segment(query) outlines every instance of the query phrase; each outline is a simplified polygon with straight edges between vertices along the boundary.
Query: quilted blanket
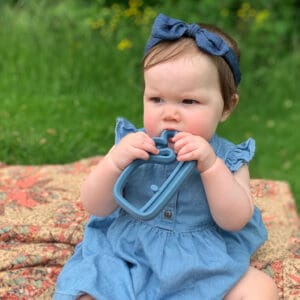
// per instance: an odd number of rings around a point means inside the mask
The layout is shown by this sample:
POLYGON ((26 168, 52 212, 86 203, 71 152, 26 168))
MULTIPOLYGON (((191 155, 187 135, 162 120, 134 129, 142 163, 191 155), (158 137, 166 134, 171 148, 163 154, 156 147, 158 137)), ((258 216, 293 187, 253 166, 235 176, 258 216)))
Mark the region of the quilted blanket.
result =
MULTIPOLYGON (((85 224, 89 216, 85 211, 79 200, 79 188, 86 175, 101 157, 93 157, 65 165, 15 166, 9 166, 0 163, 0 299, 51 299, 57 277, 63 265, 73 253, 75 245, 81 241, 85 224)), ((295 203, 288 184, 284 182, 264 179, 252 179, 251 184, 252 192, 257 206, 261 209, 264 221, 269 231, 269 239, 252 258, 251 264, 267 273, 274 278, 278 287, 281 299, 300 299, 300 222, 295 207, 295 203)))

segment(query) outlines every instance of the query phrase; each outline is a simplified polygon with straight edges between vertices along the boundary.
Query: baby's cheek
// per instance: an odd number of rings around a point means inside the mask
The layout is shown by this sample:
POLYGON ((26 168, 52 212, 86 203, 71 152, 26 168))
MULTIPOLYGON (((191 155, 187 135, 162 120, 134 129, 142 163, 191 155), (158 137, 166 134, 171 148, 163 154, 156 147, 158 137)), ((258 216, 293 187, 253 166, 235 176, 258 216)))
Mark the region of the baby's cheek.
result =
POLYGON ((151 137, 159 136, 160 134, 161 133, 157 132, 157 126, 156 128, 155 123, 152 118, 146 118, 145 116, 144 121, 144 127, 147 134, 151 137))

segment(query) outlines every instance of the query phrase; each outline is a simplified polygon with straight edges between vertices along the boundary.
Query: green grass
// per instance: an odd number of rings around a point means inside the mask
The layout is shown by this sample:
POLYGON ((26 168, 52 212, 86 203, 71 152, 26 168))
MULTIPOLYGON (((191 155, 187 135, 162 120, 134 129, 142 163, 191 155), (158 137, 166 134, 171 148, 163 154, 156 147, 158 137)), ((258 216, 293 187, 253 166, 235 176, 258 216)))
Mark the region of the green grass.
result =
POLYGON ((65 15, 61 17, 51 18, 46 23, 38 16, 31 21, 29 12, 22 11, 6 12, 0 20, 1 59, 0 68, 1 75, 0 86, 0 97, 1 101, 0 120, 1 131, 0 142, 2 146, 0 152, 0 160, 10 163, 36 164, 47 163, 61 163, 71 161, 82 157, 105 152, 113 141, 114 120, 117 116, 126 114, 130 118, 140 114, 141 108, 138 101, 141 92, 140 88, 141 84, 136 83, 132 74, 133 70, 138 73, 136 60, 129 61, 128 53, 120 53, 116 48, 106 47, 100 37, 87 26, 79 25, 73 20, 68 20, 65 15))
POLYGON ((260 78, 246 78, 242 85, 239 105, 236 111, 229 120, 221 129, 220 132, 238 142, 242 136, 246 137, 251 136, 255 138, 257 145, 257 150, 255 158, 250 165, 251 173, 252 177, 268 178, 287 181, 290 183, 298 204, 298 209, 300 206, 300 201, 299 197, 300 189, 300 184, 298 178, 300 171, 300 154, 299 150, 300 144, 300 134, 299 130, 300 118, 299 87, 295 79, 300 77, 300 55, 294 53, 277 62, 263 73, 260 78))
MULTIPOLYGON (((126 51, 119 51, 116 46, 123 34, 117 33, 111 38, 103 39, 97 30, 92 30, 89 24, 90 16, 106 12, 83 2, 62 1, 47 7, 47 1, 41 1, 41 6, 37 5, 12 9, 4 5, 0 7, 0 97, 1 101, 0 116, 0 160, 8 164, 30 164, 67 163, 81 158, 105 153, 114 142, 114 123, 117 116, 125 116, 138 126, 142 126, 142 79, 140 65, 144 44, 150 29, 150 25, 139 30, 139 26, 124 28, 124 34, 133 41, 133 48, 126 51)), ((272 50, 265 65, 261 59, 258 66, 254 66, 256 49, 246 38, 242 43, 243 58, 242 62, 243 78, 240 90, 240 102, 238 108, 227 122, 220 127, 219 133, 238 143, 250 136, 255 137, 257 144, 257 155, 250 165, 252 177, 268 178, 289 181, 300 209, 300 184, 297 177, 300 172, 300 138, 299 128, 300 105, 299 101, 300 55, 291 49, 281 56, 272 56, 272 50)), ((163 12, 172 14, 173 7, 164 4, 163 12)), ((186 16, 189 12, 184 9, 188 4, 183 0, 182 9, 178 6, 178 11, 183 11, 186 16)))

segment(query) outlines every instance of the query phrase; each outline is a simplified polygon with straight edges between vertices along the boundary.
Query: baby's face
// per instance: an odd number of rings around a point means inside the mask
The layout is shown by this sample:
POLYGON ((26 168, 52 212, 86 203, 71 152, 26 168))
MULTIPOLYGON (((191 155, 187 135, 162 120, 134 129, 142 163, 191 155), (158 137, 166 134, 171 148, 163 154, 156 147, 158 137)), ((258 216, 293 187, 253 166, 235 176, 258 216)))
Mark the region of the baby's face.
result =
POLYGON ((176 58, 158 64, 144 71, 145 88, 144 91, 144 126, 147 133, 152 137, 159 136, 162 131, 166 129, 187 132, 201 136, 208 140, 212 137, 220 121, 224 120, 227 116, 223 113, 224 109, 224 103, 221 92, 220 87, 217 69, 215 65, 207 55, 198 52, 176 57, 176 58))

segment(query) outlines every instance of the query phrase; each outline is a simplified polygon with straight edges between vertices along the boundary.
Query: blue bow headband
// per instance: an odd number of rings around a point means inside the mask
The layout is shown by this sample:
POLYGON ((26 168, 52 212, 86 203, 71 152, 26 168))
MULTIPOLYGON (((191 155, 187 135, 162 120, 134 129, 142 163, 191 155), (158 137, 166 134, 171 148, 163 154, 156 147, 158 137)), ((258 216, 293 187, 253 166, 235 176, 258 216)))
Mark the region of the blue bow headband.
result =
POLYGON ((194 39, 198 47, 205 52, 215 56, 221 56, 226 62, 229 66, 233 74, 236 85, 238 85, 241 79, 241 74, 238 60, 233 50, 228 45, 220 36, 200 27, 199 25, 195 24, 188 24, 176 19, 171 18, 163 14, 159 14, 156 18, 153 25, 150 39, 148 41, 145 48, 145 54, 154 46, 162 41, 169 40, 167 41, 177 40, 183 37, 190 37, 194 39))

